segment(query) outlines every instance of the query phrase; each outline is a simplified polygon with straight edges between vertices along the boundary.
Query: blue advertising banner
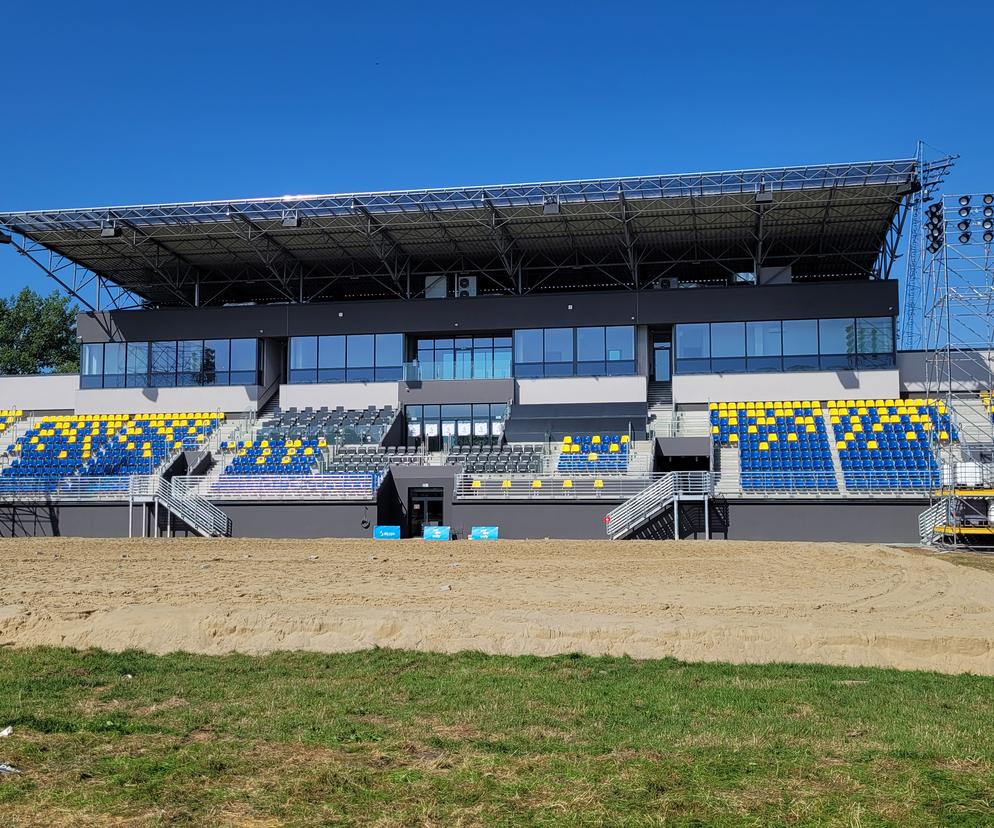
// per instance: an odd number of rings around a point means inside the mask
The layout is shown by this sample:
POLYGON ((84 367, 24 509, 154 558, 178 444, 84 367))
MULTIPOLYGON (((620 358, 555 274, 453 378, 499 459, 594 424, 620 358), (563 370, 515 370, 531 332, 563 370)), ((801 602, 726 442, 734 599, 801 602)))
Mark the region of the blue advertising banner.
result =
POLYGON ((380 525, 374 526, 373 539, 398 539, 401 537, 400 526, 380 525))
POLYGON ((470 539, 475 540, 494 540, 499 538, 499 528, 496 526, 475 526, 471 528, 470 539))
POLYGON ((424 526, 423 539, 425 540, 450 540, 450 526, 424 526))

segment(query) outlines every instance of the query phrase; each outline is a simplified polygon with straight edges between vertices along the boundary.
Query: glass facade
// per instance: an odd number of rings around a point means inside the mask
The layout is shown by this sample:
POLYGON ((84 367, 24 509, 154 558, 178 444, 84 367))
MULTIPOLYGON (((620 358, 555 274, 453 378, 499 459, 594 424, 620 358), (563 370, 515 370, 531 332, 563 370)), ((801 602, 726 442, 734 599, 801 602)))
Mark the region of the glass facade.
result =
POLYGON ((394 381, 403 378, 403 334, 358 334, 347 335, 291 337, 289 347, 289 383, 324 383, 394 381))
POLYGON ((80 387, 85 388, 160 387, 226 385, 261 385, 261 361, 259 339, 222 339, 91 344, 82 345, 80 387))
POLYGON ((417 338, 415 361, 409 366, 408 379, 434 380, 469 379, 502 379, 511 377, 512 353, 512 341, 510 336, 476 337, 467 336, 448 338, 417 338))
POLYGON ((875 317, 743 322, 685 324, 675 327, 675 371, 683 374, 708 373, 782 372, 892 368, 896 365, 893 317, 875 317))
POLYGON ((514 376, 520 378, 633 375, 636 371, 634 326, 598 326, 594 327, 525 329, 514 330, 514 376))
POLYGON ((405 406, 408 446, 418 446, 427 441, 429 450, 439 450, 443 447, 462 445, 488 445, 499 442, 503 433, 503 425, 508 413, 508 403, 468 403, 464 404, 416 405, 405 406))

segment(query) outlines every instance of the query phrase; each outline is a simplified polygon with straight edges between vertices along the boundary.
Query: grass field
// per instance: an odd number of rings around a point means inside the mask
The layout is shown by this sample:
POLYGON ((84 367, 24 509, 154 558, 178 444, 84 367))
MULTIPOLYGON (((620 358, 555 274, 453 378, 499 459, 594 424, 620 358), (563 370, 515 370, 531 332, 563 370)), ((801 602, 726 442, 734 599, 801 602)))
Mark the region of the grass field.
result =
POLYGON ((0 777, 0 824, 5 826, 116 825, 672 825, 991 825, 994 820, 994 683, 990 678, 815 666, 740 666, 564 656, 551 658, 442 655, 379 650, 337 655, 283 654, 256 658, 0 649, 0 727, 14 725, 14 736, 0 740, 0 760, 22 769, 22 775, 0 777))

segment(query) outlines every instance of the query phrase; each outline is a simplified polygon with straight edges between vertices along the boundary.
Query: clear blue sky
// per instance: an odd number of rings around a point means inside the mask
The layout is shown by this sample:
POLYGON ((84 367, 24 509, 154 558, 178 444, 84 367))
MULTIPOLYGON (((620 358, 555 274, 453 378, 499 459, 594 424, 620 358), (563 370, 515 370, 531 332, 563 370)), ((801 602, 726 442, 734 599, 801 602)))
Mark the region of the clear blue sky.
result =
MULTIPOLYGON (((214 2, 177 0, 155 3, 58 1, 8 4, 0 20, 0 60, 6 80, 0 104, 0 210, 8 210, 596 177, 904 157, 913 153, 917 138, 962 157, 947 190, 974 191, 994 187, 994 87, 986 67, 994 25, 994 3, 974 5, 961 23, 937 19, 937 13, 958 14, 950 4, 910 2, 520 2, 472 3, 214 2)), ((2 294, 28 284, 48 291, 50 284, 9 248, 0 248, 2 294)))

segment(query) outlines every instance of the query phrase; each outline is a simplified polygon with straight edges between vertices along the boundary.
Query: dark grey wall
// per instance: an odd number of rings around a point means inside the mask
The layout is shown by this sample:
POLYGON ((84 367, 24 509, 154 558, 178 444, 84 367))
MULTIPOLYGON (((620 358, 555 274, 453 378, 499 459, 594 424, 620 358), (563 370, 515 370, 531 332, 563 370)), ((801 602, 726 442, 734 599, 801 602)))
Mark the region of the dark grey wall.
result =
POLYGON ((707 437, 663 437, 656 440, 657 448, 661 456, 666 457, 711 456, 711 439, 707 437))
POLYGON ((451 524, 453 506, 452 505, 456 474, 462 470, 462 466, 412 466, 398 465, 390 467, 390 475, 381 487, 380 524, 399 525, 405 537, 408 529, 408 510, 410 489, 422 487, 441 487, 443 491, 443 524, 451 524))
POLYGON ((219 507, 231 517, 233 537, 290 538, 346 537, 372 537, 372 528, 377 522, 377 504, 331 503, 291 503, 263 504, 246 502, 237 504, 229 503, 218 503, 219 507), (369 520, 370 528, 364 528, 361 524, 364 519, 369 520))
MULTIPOLYGON (((53 537, 57 536, 80 537, 128 537, 128 507, 126 503, 110 504, 52 504, 0 505, 0 537, 53 537)), ((141 507, 135 507, 133 513, 133 531, 136 536, 141 536, 141 507)))
POLYGON ((619 503, 604 500, 594 503, 475 503, 458 502, 452 505, 452 516, 450 523, 460 538, 467 537, 473 525, 499 526, 501 538, 607 539, 603 517, 619 503))
MULTIPOLYGON (((136 340, 223 337, 284 337, 293 335, 382 332, 441 332, 464 333, 548 326, 604 325, 806 318, 814 316, 895 315, 898 309, 898 286, 896 281, 797 284, 764 287, 744 286, 635 292, 630 291, 514 296, 485 296, 468 299, 353 302, 107 312, 103 314, 115 340, 136 340)), ((92 313, 82 313, 78 321, 79 335, 87 342, 107 341, 108 337, 92 313)))
POLYGON ((927 506, 928 502, 902 500, 885 502, 789 502, 758 501, 748 502, 728 501, 728 538, 738 540, 791 540, 919 543, 917 521, 918 516, 927 506))
POLYGON ((400 405, 462 403, 492 403, 509 402, 514 399, 514 379, 498 379, 496 380, 440 380, 415 383, 409 382, 401 382, 399 395, 400 405))

